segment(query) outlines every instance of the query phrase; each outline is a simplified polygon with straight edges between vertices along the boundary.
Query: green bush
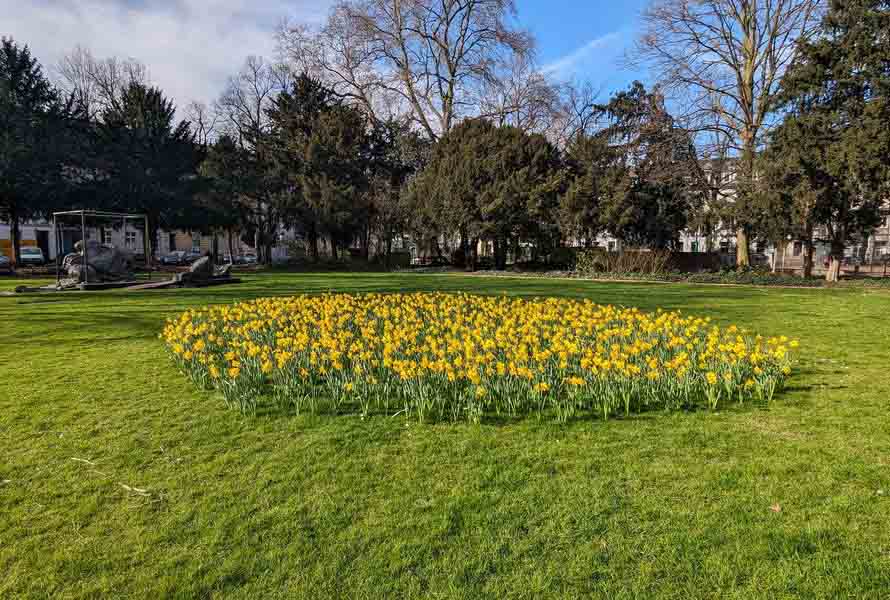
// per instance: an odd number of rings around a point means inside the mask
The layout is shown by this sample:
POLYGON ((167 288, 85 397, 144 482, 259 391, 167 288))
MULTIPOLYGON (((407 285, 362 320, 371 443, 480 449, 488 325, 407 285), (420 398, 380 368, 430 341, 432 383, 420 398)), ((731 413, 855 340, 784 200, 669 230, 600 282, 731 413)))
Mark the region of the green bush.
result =
POLYGON ((561 247, 553 250, 550 254, 547 261, 549 266, 555 268, 571 270, 575 270, 579 252, 576 248, 561 247))

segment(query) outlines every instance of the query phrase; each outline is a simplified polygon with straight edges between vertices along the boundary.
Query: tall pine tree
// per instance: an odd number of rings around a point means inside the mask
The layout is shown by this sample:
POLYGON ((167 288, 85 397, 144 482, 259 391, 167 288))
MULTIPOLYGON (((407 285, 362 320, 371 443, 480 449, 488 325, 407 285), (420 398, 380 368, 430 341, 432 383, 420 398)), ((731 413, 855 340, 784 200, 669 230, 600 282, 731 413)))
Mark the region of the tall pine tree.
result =
POLYGON ((825 241, 830 245, 830 264, 826 277, 830 281, 837 280, 846 245, 877 225, 880 207, 890 192, 890 41, 890 3, 886 0, 832 0, 821 25, 821 34, 813 41, 801 45, 798 59, 782 80, 784 106, 788 113, 786 120, 773 134, 771 154, 778 157, 779 175, 795 195, 795 203, 801 207, 798 224, 812 222, 825 230, 825 241))
POLYGON ((370 128, 366 116, 355 108, 345 104, 320 82, 304 74, 296 79, 290 89, 279 94, 268 113, 271 124, 270 145, 272 160, 280 185, 278 196, 285 222, 301 230, 306 238, 310 254, 315 261, 319 258, 319 241, 323 236, 330 241, 333 257, 337 258, 340 249, 345 249, 366 228, 369 214, 369 204, 366 197, 371 153, 370 128))
POLYGON ((98 130, 95 170, 97 174, 94 187, 97 196, 106 207, 117 210, 140 212, 148 215, 152 250, 156 250, 157 232, 161 227, 176 228, 182 224, 183 213, 188 211, 195 197, 198 169, 202 156, 187 121, 176 122, 174 103, 165 97, 160 89, 132 82, 123 92, 118 103, 104 111, 98 130))
POLYGON ((0 42, 0 217, 10 224, 14 261, 19 264, 21 240, 20 226, 23 221, 50 212, 59 200, 60 192, 64 186, 63 167, 66 109, 57 91, 46 78, 38 61, 32 56, 28 47, 16 44, 12 39, 2 38, 0 42))

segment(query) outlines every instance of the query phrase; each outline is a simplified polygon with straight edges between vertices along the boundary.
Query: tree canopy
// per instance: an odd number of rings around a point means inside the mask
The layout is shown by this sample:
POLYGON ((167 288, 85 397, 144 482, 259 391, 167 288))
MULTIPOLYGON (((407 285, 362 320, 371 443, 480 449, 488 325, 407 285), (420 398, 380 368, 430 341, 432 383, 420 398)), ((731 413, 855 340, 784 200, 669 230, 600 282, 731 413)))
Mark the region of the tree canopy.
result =
POLYGON ((775 160, 766 172, 771 182, 779 183, 775 194, 787 196, 779 205, 793 206, 791 221, 797 230, 812 235, 814 225, 822 225, 831 249, 831 263, 827 276, 829 280, 837 279, 846 244, 876 226, 882 203, 886 201, 890 182, 890 52, 886 36, 890 28, 890 5, 884 0, 832 0, 821 25, 821 35, 814 40, 802 42, 797 60, 782 80, 782 100, 789 114, 773 134, 768 155, 775 160))

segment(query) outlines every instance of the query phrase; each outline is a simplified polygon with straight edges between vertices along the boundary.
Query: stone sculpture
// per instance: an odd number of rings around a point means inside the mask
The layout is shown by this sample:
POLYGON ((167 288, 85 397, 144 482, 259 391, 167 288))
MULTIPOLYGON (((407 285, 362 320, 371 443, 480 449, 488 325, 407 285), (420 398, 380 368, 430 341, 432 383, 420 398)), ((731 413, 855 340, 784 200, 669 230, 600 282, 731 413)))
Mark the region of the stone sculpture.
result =
POLYGON ((194 262, 187 271, 176 275, 176 282, 180 285, 198 285, 205 284, 212 280, 226 279, 230 277, 230 271, 231 265, 226 265, 220 268, 214 268, 213 264, 210 257, 205 256, 194 262))
POLYGON ((65 256, 62 265, 62 271, 68 276, 60 281, 60 287, 70 287, 86 281, 93 283, 120 281, 132 276, 132 257, 129 253, 113 247, 104 246, 93 240, 88 240, 85 245, 83 241, 79 241, 74 245, 75 252, 65 256), (84 264, 84 249, 86 249, 86 264, 84 264))

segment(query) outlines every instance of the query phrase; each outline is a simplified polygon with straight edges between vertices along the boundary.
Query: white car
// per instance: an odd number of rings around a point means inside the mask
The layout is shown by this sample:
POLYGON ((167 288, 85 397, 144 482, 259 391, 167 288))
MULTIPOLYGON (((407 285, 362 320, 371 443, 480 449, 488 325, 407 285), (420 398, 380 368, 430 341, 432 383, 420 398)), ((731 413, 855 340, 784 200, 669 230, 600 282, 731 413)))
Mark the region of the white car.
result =
POLYGON ((31 266, 41 266, 46 263, 46 259, 41 248, 37 247, 23 247, 20 249, 21 263, 22 266, 30 265, 31 266))

